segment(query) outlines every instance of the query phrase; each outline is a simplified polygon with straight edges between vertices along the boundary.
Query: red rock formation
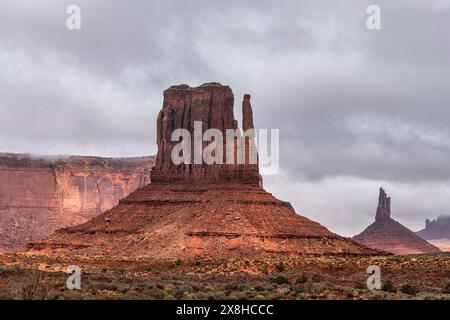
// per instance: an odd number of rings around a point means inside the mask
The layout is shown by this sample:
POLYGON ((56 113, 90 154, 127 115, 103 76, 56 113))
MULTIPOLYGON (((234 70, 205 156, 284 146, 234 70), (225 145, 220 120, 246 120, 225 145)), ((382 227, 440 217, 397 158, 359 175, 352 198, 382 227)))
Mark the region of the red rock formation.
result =
POLYGON ((245 94, 244 97, 242 105, 243 123, 243 130, 245 131, 249 129, 253 129, 254 128, 253 119, 253 114, 251 105, 250 100, 250 94, 245 94))
POLYGON ((18 247, 31 241, 35 241, 48 236, 57 229, 68 226, 79 224, 118 204, 119 200, 138 188, 144 186, 150 182, 150 169, 153 164, 152 157, 114 159, 91 157, 63 157, 35 156, 20 154, 0 154, 0 248, 13 248, 18 247))
POLYGON ((391 198, 387 197, 386 193, 383 188, 380 188, 379 199, 379 203, 377 208, 375 220, 378 221, 383 221, 389 219, 391 214, 391 198))
MULTIPOLYGON (((121 201, 119 205, 81 225, 59 230, 45 241, 29 245, 34 250, 49 250, 87 254, 131 255, 136 256, 144 255, 159 258, 187 258, 196 256, 223 257, 238 255, 253 255, 276 254, 290 255, 307 254, 372 254, 377 252, 331 232, 319 224, 296 214, 291 205, 275 198, 260 186, 258 166, 253 164, 232 165, 182 164, 177 166, 172 163, 170 154, 174 145, 170 138, 174 129, 185 128, 192 132, 194 121, 202 120, 203 129, 216 128, 222 131, 238 127, 233 115, 233 94, 230 88, 216 83, 209 83, 193 89, 185 85, 171 87, 165 91, 163 107, 157 118, 157 135, 158 153, 155 168, 152 172, 152 184, 133 193, 121 201)), ((243 104, 244 128, 253 128, 250 96, 246 95, 243 104)))
MULTIPOLYGON (((177 129, 187 129, 194 141, 194 121, 202 121, 202 132, 208 129, 217 129, 223 134, 223 158, 225 163, 227 146, 226 135, 226 129, 238 129, 237 122, 234 117, 234 96, 230 87, 221 85, 217 83, 208 83, 195 88, 184 85, 172 86, 164 92, 164 98, 163 107, 157 117, 157 141, 158 149, 156 165, 152 173, 152 181, 157 182, 192 181, 230 181, 237 180, 244 183, 258 183, 260 179, 258 165, 243 165, 234 160, 234 164, 195 164, 195 158, 194 154, 196 150, 193 142, 191 142, 192 151, 190 156, 191 164, 185 164, 175 165, 171 158, 172 149, 180 141, 172 141, 171 136, 173 131, 177 129)), ((250 98, 248 94, 243 104, 245 127, 253 127, 251 113, 250 98)), ((235 139, 232 149, 236 150, 241 147, 235 139)), ((206 147, 207 142, 203 142, 201 146, 206 147)))
POLYGON ((380 187, 379 203, 377 208, 375 222, 368 227, 361 233, 352 238, 356 241, 369 247, 393 253, 399 255, 410 254, 433 253, 441 252, 438 248, 429 243, 401 224, 390 217, 391 213, 391 199, 388 198, 384 190, 380 187))

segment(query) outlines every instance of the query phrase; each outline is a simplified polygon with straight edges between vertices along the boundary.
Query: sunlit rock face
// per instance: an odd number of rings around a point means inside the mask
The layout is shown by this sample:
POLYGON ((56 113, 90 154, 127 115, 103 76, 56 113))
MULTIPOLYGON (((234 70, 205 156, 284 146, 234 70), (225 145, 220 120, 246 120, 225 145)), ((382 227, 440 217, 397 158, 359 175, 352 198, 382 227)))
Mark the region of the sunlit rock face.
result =
MULTIPOLYGON (((233 139, 231 146, 227 144, 227 130, 238 130, 238 122, 234 116, 234 96, 231 87, 212 82, 204 84, 198 87, 193 88, 186 85, 180 85, 172 86, 164 91, 164 99, 163 106, 157 117, 157 139, 158 151, 156 161, 156 165, 152 174, 152 180, 161 182, 180 181, 236 181, 244 183, 261 183, 257 163, 250 163, 248 154, 250 146, 247 138, 245 147, 239 144, 237 139, 233 139), (214 164, 196 163, 194 142, 195 136, 195 122, 201 123, 200 127, 202 134, 209 129, 215 129, 221 132, 223 139, 221 146, 222 157, 224 164, 214 164), (191 135, 191 145, 190 164, 184 164, 175 165, 172 159, 172 150, 180 141, 172 141, 172 133, 178 129, 186 129, 191 135), (227 157, 226 151, 227 147, 231 148, 233 155, 232 163, 225 164, 227 157), (238 148, 247 152, 240 164, 237 159, 238 148)), ((253 118, 249 95, 245 95, 242 106, 243 114, 243 130, 253 129, 253 118)), ((209 143, 200 140, 202 148, 206 147, 209 143)))
POLYGON ((398 222, 391 218, 391 198, 387 196, 385 191, 380 187, 379 202, 377 208, 375 219, 375 222, 368 227, 361 233, 353 237, 354 240, 369 247, 389 252, 400 255, 409 254, 434 253, 440 252, 439 248, 429 243, 398 222))
MULTIPOLYGON (((113 208, 80 225, 59 230, 44 241, 28 245, 31 251, 73 253, 95 255, 149 256, 156 258, 192 258, 197 256, 218 258, 247 255, 253 256, 268 255, 329 255, 374 254, 379 252, 333 233, 318 223, 296 214, 290 203, 277 199, 262 188, 257 164, 216 164, 174 165, 171 160, 171 154, 175 145, 170 138, 175 129, 183 128, 192 133, 194 121, 200 121, 204 129, 213 128, 223 130, 239 126, 233 115, 233 94, 230 88, 216 83, 208 83, 196 88, 185 85, 173 86, 164 92, 164 104, 157 118, 157 138, 158 152, 151 184, 132 193, 113 208)), ((249 94, 243 97, 243 128, 254 128, 249 94)))
POLYGON ((131 158, 116 158, 82 157, 70 156, 64 157, 34 156, 22 154, 0 154, 0 248, 7 248, 19 247, 30 241, 35 241, 47 236, 57 229, 81 223, 118 204, 120 200, 137 189, 150 183, 150 169, 154 163, 153 157, 131 158))

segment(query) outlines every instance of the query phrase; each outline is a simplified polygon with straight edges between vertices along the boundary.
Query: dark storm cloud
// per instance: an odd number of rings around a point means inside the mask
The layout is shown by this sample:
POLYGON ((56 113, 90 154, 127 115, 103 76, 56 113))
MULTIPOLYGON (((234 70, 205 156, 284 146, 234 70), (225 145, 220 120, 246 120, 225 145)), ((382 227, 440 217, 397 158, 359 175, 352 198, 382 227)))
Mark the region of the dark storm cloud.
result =
POLYGON ((266 185, 295 203, 297 208, 315 212, 316 218, 344 233, 348 233, 339 217, 350 216, 362 226, 373 218, 370 209, 361 214, 362 208, 369 208, 380 184, 387 185, 402 198, 396 214, 409 220, 411 227, 418 228, 425 217, 419 211, 426 210, 429 215, 450 211, 450 205, 441 203, 448 195, 448 182, 450 178, 450 41, 450 4, 447 0, 427 1, 293 1, 254 0, 245 1, 43 0, 5 0, 0 5, 0 151, 50 153, 94 154, 119 156, 155 153, 155 117, 162 104, 162 91, 173 84, 184 83, 195 85, 216 80, 234 88, 237 113, 243 93, 251 93, 257 128, 280 128, 281 173, 279 178, 269 177, 266 185), (78 4, 82 11, 82 31, 70 31, 65 28, 66 9, 69 4, 78 4), (366 7, 371 4, 380 5, 382 14, 382 31, 369 31, 366 27, 366 7), (412 209, 407 200, 408 191, 433 199, 420 208, 412 209), (343 201, 342 189, 361 196, 359 201, 343 201), (333 201, 335 216, 324 203, 324 196, 333 201), (298 188, 299 201, 293 188, 298 188))

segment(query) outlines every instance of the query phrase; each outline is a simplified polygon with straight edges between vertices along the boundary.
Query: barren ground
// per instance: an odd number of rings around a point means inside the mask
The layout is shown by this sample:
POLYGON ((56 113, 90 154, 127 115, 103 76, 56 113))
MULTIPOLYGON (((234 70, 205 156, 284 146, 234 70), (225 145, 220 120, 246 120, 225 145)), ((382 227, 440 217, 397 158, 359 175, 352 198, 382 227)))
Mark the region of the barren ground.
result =
POLYGON ((154 260, 146 258, 134 259, 102 256, 92 257, 81 257, 48 255, 0 254, 0 299, 7 299, 425 299, 450 299, 450 253, 441 254, 408 256, 350 257, 242 258, 235 258, 216 260, 154 260), (366 288, 366 281, 369 276, 365 271, 369 265, 380 265, 382 280, 384 284, 383 290, 371 291, 366 288), (68 265, 78 265, 81 269, 81 290, 70 290, 66 288, 67 270, 68 265))

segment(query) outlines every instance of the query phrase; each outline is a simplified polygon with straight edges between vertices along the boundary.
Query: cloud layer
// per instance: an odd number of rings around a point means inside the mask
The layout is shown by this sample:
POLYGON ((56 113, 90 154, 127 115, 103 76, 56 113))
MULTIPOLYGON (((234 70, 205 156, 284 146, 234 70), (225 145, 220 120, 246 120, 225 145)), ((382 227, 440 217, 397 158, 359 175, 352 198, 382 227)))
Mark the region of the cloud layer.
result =
POLYGON ((378 187, 382 184, 393 197, 394 217, 414 229, 420 228, 425 218, 450 212, 450 107, 450 37, 450 2, 439 0, 428 3, 419 0, 405 1, 318 1, 185 1, 103 0, 89 1, 41 0, 37 6, 32 0, 5 0, 0 6, 0 150, 14 152, 92 154, 111 156, 141 155, 155 153, 155 119, 162 102, 162 91, 173 84, 186 83, 195 85, 215 80, 234 88, 237 110, 243 93, 251 93, 256 125, 261 128, 280 128, 281 150, 281 171, 278 177, 266 177, 266 187, 277 195, 294 203, 296 209, 333 230, 348 235, 359 233, 374 217, 378 187), (366 7, 371 4, 380 5, 382 15, 382 31, 369 31, 366 27, 366 7), (65 28, 68 4, 79 4, 82 14, 82 30, 70 31, 65 28))

